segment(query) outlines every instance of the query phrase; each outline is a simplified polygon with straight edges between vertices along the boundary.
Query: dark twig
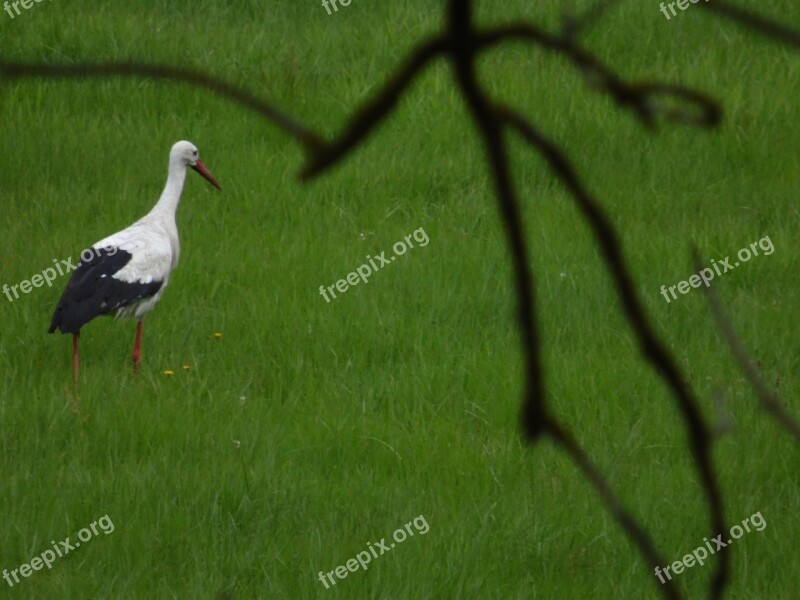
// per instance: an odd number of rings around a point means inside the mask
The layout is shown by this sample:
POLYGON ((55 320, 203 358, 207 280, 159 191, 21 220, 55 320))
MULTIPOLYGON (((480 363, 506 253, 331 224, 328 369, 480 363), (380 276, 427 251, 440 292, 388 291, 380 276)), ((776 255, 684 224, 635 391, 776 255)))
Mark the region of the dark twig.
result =
POLYGON ((367 137, 378 123, 388 116, 414 79, 432 59, 447 50, 447 41, 440 36, 423 42, 415 49, 405 63, 383 87, 381 92, 355 112, 343 130, 334 141, 319 148, 313 153, 301 174, 302 178, 307 179, 314 177, 344 158, 356 146, 367 137))
MULTIPOLYGON (((756 393, 760 403, 764 410, 774 417, 781 426, 794 436, 795 440, 800 442, 800 425, 785 409, 780 397, 771 391, 754 366, 754 362, 737 335, 731 322, 724 310, 716 292, 712 287, 706 286, 706 292, 710 310, 718 327, 723 334, 732 353, 741 370, 756 393)), ((691 251, 696 270, 699 272, 703 267, 698 250, 693 246, 691 251)))
POLYGON ((715 0, 711 2, 700 2, 699 5, 747 28, 758 32, 773 40, 795 47, 800 49, 800 32, 746 9, 729 4, 723 0, 715 0))
MULTIPOLYGON (((668 564, 656 549, 654 543, 645 529, 638 524, 617 498, 610 486, 602 476, 599 470, 591 461, 585 451, 559 423, 552 422, 548 424, 548 433, 558 443, 577 465, 581 471, 595 489, 609 512, 625 531, 637 547, 649 566, 668 564)), ((672 580, 667 580, 661 589, 666 597, 674 600, 682 597, 672 580)))
POLYGON ((563 29, 562 36, 567 40, 572 41, 584 33, 600 20, 603 16, 617 5, 620 0, 597 0, 593 5, 582 14, 578 16, 567 15, 563 19, 563 29))
POLYGON ((527 246, 522 227, 515 191, 511 183, 506 146, 502 138, 502 129, 476 79, 475 64, 479 47, 472 28, 470 2, 461 0, 450 0, 449 13, 449 34, 452 46, 451 53, 459 86, 485 141, 489 163, 512 255, 517 289, 519 318, 526 358, 526 400, 523 421, 527 435, 534 440, 543 432, 545 425, 544 391, 545 387, 540 358, 540 343, 536 326, 532 275, 528 262, 527 246))
MULTIPOLYGON (((452 44, 452 57, 459 86, 477 124, 486 146, 487 155, 511 250, 516 276, 520 322, 527 359, 526 382, 526 403, 522 421, 527 435, 534 440, 543 434, 548 434, 567 451, 588 478, 613 516, 629 535, 645 558, 653 564, 660 564, 664 562, 646 532, 621 505, 600 473, 591 463, 586 454, 561 425, 547 413, 545 399, 545 389, 540 356, 540 343, 535 323, 533 280, 527 256, 527 250, 514 187, 511 183, 506 144, 503 133, 505 115, 493 105, 480 88, 475 71, 475 64, 481 44, 480 37, 473 30, 470 0, 450 0, 448 19, 452 44)), ((670 580, 662 589, 668 598, 680 598, 676 586, 670 580)), ((711 475, 712 488, 716 489, 709 462, 707 472, 711 475)))
MULTIPOLYGON (((710 450, 714 436, 704 421, 696 400, 688 385, 684 382, 676 363, 670 352, 659 340, 649 323, 636 293, 616 232, 604 212, 583 186, 574 168, 558 146, 533 127, 521 116, 507 107, 498 106, 497 111, 507 123, 516 129, 522 137, 539 151, 573 196, 585 218, 594 231, 596 241, 601 247, 621 301, 624 313, 638 339, 642 353, 670 388, 677 400, 687 428, 692 451, 702 484, 709 502, 713 531, 725 531, 722 496, 713 469, 710 450)), ((721 556, 715 575, 712 580, 711 598, 720 598, 726 582, 728 569, 728 556, 721 556)))
POLYGON ((610 68, 593 55, 574 45, 571 41, 549 34, 544 30, 531 24, 519 23, 492 29, 480 35, 481 47, 491 47, 503 41, 516 39, 533 43, 538 46, 565 56, 578 68, 589 85, 609 94, 619 105, 632 109, 646 127, 655 128, 659 116, 669 121, 688 123, 708 127, 717 125, 721 119, 721 110, 717 101, 703 93, 683 86, 654 82, 644 82, 636 84, 626 82, 610 68), (671 99, 685 101, 691 106, 684 109, 668 107, 666 101, 671 99))
POLYGON ((313 151, 322 145, 322 140, 318 135, 284 113, 270 103, 255 96, 243 89, 211 75, 188 68, 170 65, 147 64, 135 62, 81 63, 66 65, 52 65, 40 63, 27 63, 0 61, 0 75, 10 80, 28 78, 46 78, 51 79, 74 78, 80 79, 118 76, 131 77, 141 77, 181 82, 205 89, 234 101, 252 110, 276 124, 303 144, 307 150, 313 151))

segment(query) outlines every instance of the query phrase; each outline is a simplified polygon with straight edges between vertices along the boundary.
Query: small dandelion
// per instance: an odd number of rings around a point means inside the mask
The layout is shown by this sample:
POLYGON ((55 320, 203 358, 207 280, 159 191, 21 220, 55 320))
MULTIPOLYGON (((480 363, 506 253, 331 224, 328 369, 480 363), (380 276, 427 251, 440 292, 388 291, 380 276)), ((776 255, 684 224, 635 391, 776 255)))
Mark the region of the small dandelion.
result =
POLYGON ((162 373, 166 376, 172 376, 174 375, 174 371, 170 370, 166 370, 162 373))
POLYGON ((215 339, 221 339, 222 335, 222 333, 220 332, 216 332, 213 334, 215 339))
POLYGON ((182 368, 183 368, 184 371, 189 371, 191 368, 192 367, 188 364, 184 364, 182 368))

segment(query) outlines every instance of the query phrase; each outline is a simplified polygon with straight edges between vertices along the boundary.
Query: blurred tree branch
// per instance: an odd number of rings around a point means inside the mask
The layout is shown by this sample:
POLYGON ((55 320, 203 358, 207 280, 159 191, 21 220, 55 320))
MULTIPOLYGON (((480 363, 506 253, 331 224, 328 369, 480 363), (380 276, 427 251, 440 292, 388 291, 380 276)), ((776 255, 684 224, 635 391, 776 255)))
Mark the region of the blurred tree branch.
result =
MULTIPOLYGON (((777 420, 779 424, 793 436, 797 442, 800 442, 800 424, 785 410, 782 400, 777 394, 770 391, 767 385, 754 366, 754 362, 739 339, 730 320, 724 310, 715 290, 711 287, 706 286, 705 290, 712 315, 719 329, 723 335, 740 369, 756 393, 763 409, 777 420)), ((692 247, 693 261, 699 272, 704 266, 697 249, 692 247)))

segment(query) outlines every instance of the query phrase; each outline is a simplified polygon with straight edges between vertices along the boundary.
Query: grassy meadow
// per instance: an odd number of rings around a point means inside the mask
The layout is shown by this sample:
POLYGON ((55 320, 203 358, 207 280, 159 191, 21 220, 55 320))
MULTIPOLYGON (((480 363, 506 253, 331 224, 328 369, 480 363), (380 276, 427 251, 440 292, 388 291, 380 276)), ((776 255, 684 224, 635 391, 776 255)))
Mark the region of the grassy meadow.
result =
MULTIPOLYGON (((67 276, 12 300, 0 294, 0 569, 11 571, 106 515, 115 526, 12 586, 0 579, 0 598, 38 599, 485 598, 515 599, 660 598, 659 581, 567 456, 550 441, 527 445, 519 431, 522 365, 511 264, 481 144, 446 63, 439 61, 421 75, 390 118, 340 166, 307 183, 299 182, 303 148, 280 129, 238 105, 182 84, 140 79, 0 81, 0 285, 16 285, 145 215, 158 198, 166 178, 169 146, 190 139, 223 188, 220 193, 190 171, 178 213, 182 258, 160 303, 145 321, 142 368, 137 382, 129 364, 136 322, 98 318, 82 330, 80 398, 71 395, 70 337, 46 333, 67 276), (328 303, 319 293, 420 227, 430 239, 328 303), (328 588, 318 579, 409 523, 415 534, 328 588)), ((800 448, 758 405, 715 326, 701 289, 666 302, 660 291, 692 275, 691 242, 709 265, 768 235, 775 252, 753 258, 712 282, 767 382, 800 418, 798 245, 800 178, 800 53, 717 19, 695 4, 668 21, 654 1, 623 2, 588 33, 583 43, 627 78, 685 83, 722 99, 726 118, 715 131, 670 124, 650 133, 629 113, 587 86, 566 60, 522 43, 506 44, 483 56, 480 77, 494 96, 516 107, 563 145, 620 234, 638 293, 696 392, 708 423, 728 423, 713 449, 729 525, 760 512, 767 525, 731 544, 732 575, 727 599, 792 599, 799 581, 800 448)), ((61 63, 126 59, 199 67, 243 86, 329 138, 339 131, 352 110, 376 91, 416 42, 443 24, 443 3, 427 0, 353 1, 330 16, 317 0, 196 2, 56 0, 34 4, 13 19, 0 11, 0 59, 61 63)), ((549 401, 671 564, 714 536, 677 405, 655 372, 642 360, 591 231, 542 159, 512 135, 512 167, 520 194, 535 281, 549 401)), ((481 1, 478 12, 485 25, 522 17, 555 29, 563 8, 590 2, 481 1)), ((674 577, 685 598, 703 598, 716 558, 674 577)), ((765 0, 756 9, 800 28, 800 6, 765 0)))

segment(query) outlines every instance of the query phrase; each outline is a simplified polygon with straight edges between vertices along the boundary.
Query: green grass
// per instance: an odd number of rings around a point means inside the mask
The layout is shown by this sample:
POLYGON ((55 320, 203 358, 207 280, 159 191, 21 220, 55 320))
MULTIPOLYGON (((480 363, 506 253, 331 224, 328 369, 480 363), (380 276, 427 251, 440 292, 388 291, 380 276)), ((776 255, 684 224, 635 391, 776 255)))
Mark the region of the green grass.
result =
MULTIPOLYGON (((163 187, 170 144, 191 139, 223 187, 221 194, 190 173, 178 217, 183 255, 164 297, 145 322, 143 374, 135 382, 129 362, 135 324, 101 318, 83 329, 79 414, 70 400, 70 338, 45 334, 66 277, 11 302, 0 295, 0 491, 0 569, 13 569, 107 513, 116 527, 12 588, 0 580, 0 597, 21 598, 433 598, 659 598, 654 566, 644 562, 566 455, 548 441, 529 447, 520 437, 521 357, 509 258, 481 147, 446 64, 436 64, 418 80, 390 119, 340 167, 305 185, 296 178, 304 159, 297 142, 241 107, 182 85, 138 80, 0 83, 0 191, 5 223, 0 241, 0 284, 15 285, 147 213, 163 187), (318 292, 421 226, 431 240, 328 304, 318 292), (421 514, 431 526, 328 590, 316 579, 421 514)), ((516 42, 493 51, 481 61, 482 78, 493 94, 523 111, 566 148, 619 231, 641 299, 696 390, 709 423, 720 417, 712 398, 721 393, 734 426, 713 447, 729 524, 760 511, 768 526, 733 543, 729 598, 794 598, 797 582, 798 447, 762 410, 731 359, 698 289, 667 305, 659 290, 691 275, 690 242, 697 244, 707 264, 767 235, 776 247, 713 282, 744 342, 795 414, 800 414, 797 265, 800 55, 711 17, 696 5, 667 22, 654 2, 627 2, 592 30, 585 43, 627 77, 683 82, 723 98, 726 120, 715 132, 668 126, 649 134, 627 113, 586 87, 566 61, 516 42)), ((0 12, 0 58, 65 63, 81 60, 139 59, 205 68, 262 95, 328 136, 336 132, 354 107, 374 92, 418 38, 442 24, 441 2, 356 0, 330 17, 317 2, 98 2, 37 3, 14 20, 0 12)), ((657 376, 641 359, 590 230, 542 160, 515 138, 512 152, 535 276, 549 400, 669 561, 676 561, 712 536, 679 411, 657 376)), ((481 20, 494 23, 522 16, 555 27, 561 2, 481 2, 481 20)), ((676 578, 686 597, 701 598, 714 567, 693 567, 676 578)), ((772 0, 757 10, 800 25, 800 9, 772 0)))

